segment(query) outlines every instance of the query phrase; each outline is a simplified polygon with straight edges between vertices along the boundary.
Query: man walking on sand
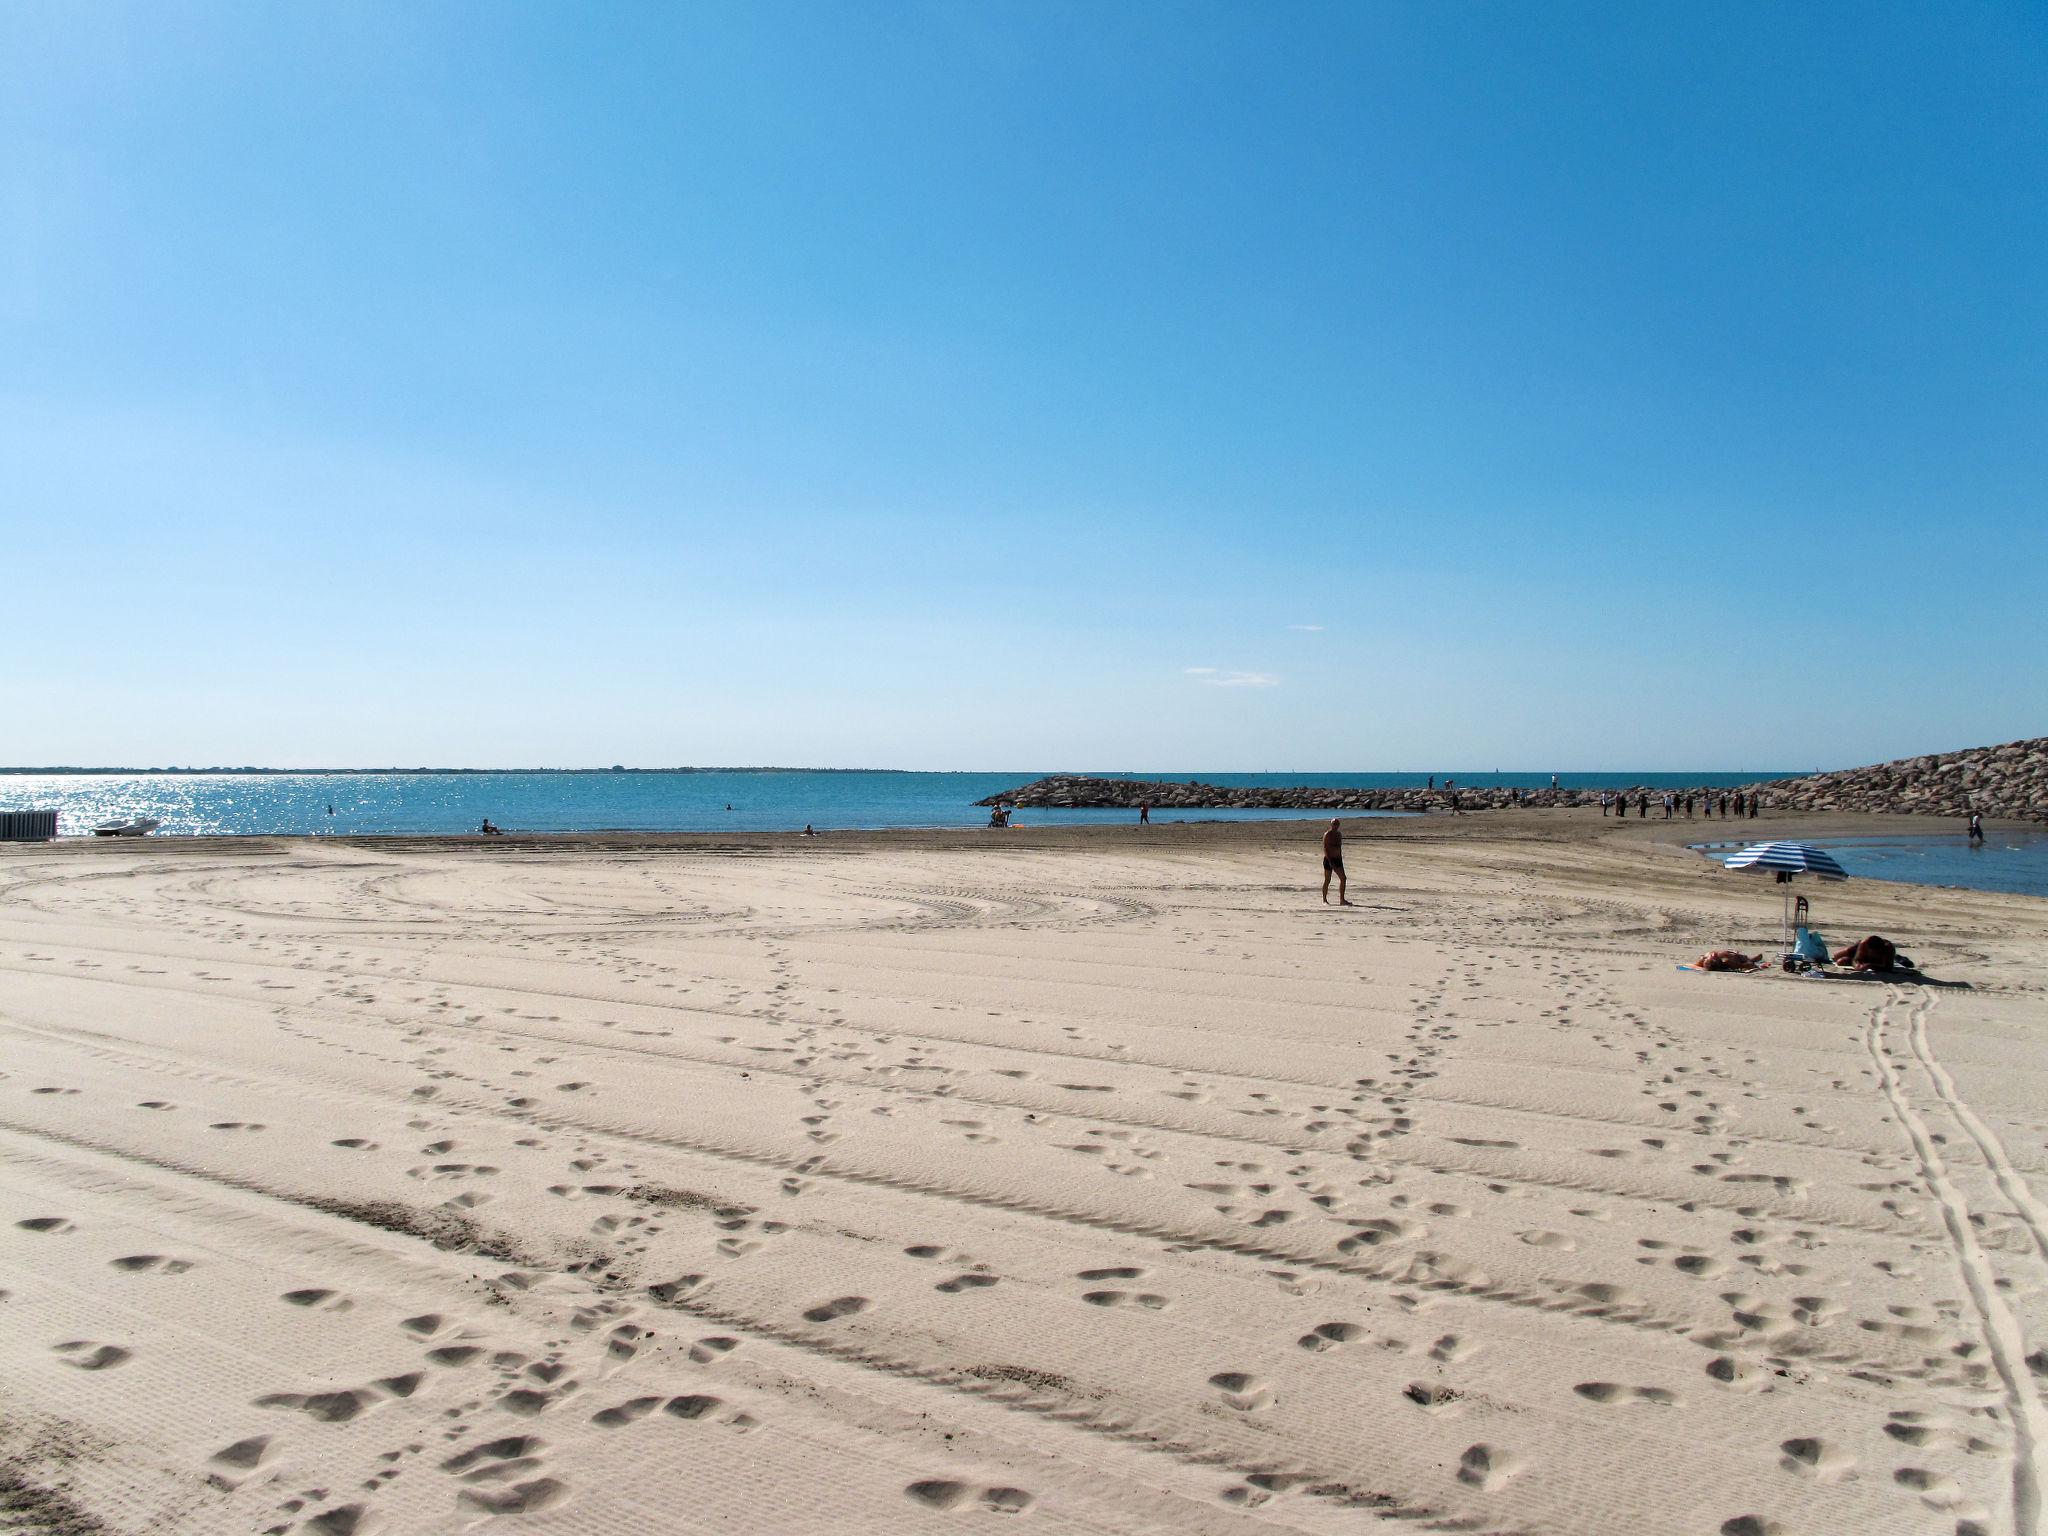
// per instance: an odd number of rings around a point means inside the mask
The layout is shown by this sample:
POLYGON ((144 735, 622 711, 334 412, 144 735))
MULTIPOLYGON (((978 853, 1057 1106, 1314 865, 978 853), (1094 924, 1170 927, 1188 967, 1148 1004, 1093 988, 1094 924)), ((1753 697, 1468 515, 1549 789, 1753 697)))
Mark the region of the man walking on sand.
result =
POLYGON ((1322 839, 1322 900, 1327 905, 1330 880, 1333 874, 1338 879, 1339 905, 1350 905, 1346 896, 1346 877, 1342 854, 1342 837, 1339 819, 1332 817, 1322 839))

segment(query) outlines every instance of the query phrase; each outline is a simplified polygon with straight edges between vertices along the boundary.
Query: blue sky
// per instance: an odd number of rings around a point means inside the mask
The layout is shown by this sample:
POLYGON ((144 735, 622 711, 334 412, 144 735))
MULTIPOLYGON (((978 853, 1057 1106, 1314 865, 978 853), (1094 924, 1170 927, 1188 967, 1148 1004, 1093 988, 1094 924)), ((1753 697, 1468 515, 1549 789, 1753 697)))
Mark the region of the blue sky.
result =
POLYGON ((768 762, 873 766, 1531 770, 1830 766, 2048 732, 2048 14, 2035 6, 972 5, 0 4, 0 528, 12 574, 0 600, 0 761, 528 764, 768 762))

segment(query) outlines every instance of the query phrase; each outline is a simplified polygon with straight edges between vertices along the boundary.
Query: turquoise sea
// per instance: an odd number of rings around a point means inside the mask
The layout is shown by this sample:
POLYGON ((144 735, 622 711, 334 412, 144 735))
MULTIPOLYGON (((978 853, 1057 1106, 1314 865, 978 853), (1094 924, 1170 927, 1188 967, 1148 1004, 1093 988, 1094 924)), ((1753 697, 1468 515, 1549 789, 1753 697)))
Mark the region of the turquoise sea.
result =
MULTIPOLYGON (((1134 772, 1130 770, 1027 770, 981 773, 716 769, 665 772, 83 773, 47 774, 0 773, 0 809, 57 809, 60 835, 85 835, 95 823, 147 815, 162 821, 161 834, 457 833, 476 830, 485 816, 509 832, 780 830, 974 826, 988 818, 973 802, 1057 771, 1105 772, 1117 776, 1241 785, 1315 785, 1369 788, 1423 786, 1427 774, 1134 772)), ((1620 772, 1559 775, 1565 787, 1738 785, 1784 774, 1769 772, 1662 775, 1620 772)), ((1130 819, 1127 810, 1021 812, 1020 824, 1112 822, 1130 819)), ((1465 773, 1452 768, 1449 775, 1465 786, 1547 787, 1550 774, 1465 773)), ((1299 812, 1214 810, 1185 814, 1189 820, 1298 818, 1299 812)))

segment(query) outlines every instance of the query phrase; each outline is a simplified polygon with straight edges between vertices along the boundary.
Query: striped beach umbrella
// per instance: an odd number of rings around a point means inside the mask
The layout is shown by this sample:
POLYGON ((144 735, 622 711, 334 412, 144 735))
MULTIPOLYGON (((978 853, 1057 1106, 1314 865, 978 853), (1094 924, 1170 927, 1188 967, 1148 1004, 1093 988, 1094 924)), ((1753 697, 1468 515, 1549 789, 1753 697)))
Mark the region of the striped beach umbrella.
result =
POLYGON ((1803 874, 1827 880, 1846 880, 1848 876, 1836 859, 1824 850, 1809 844, 1790 841, 1770 841, 1749 845, 1724 860, 1725 866, 1732 870, 1756 870, 1770 872, 1785 878, 1803 874))
MULTIPOLYGON (((1729 870, 1770 872, 1778 883, 1788 884, 1800 875, 1809 875, 1824 880, 1845 880, 1849 877, 1834 857, 1824 850, 1809 844, 1791 841, 1771 841, 1749 845, 1723 860, 1729 870)), ((1782 916, 1784 944, 1791 948, 1794 922, 1794 901, 1788 890, 1782 916)))

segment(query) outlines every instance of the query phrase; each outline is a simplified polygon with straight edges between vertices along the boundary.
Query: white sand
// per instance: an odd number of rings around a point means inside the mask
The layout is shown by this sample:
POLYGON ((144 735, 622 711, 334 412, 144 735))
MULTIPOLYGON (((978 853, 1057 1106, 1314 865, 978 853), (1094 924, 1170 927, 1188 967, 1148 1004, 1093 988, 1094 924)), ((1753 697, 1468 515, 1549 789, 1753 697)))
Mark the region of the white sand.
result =
POLYGON ((1786 1533, 2036 1531, 2048 1317, 2043 1088, 2048 1082, 2048 902, 1851 883, 1821 904, 1831 936, 1878 929, 1969 990, 1681 974, 1674 961, 1774 930, 1772 891, 1583 821, 1564 841, 1473 828, 1353 840, 1353 911, 1316 904, 1312 831, 962 848, 884 839, 755 857, 703 853, 259 844, 0 852, 0 1503, 31 1529, 136 1532, 841 1532, 1022 1528, 1114 1532, 1358 1531, 1389 1515, 1421 1530, 1786 1533))

